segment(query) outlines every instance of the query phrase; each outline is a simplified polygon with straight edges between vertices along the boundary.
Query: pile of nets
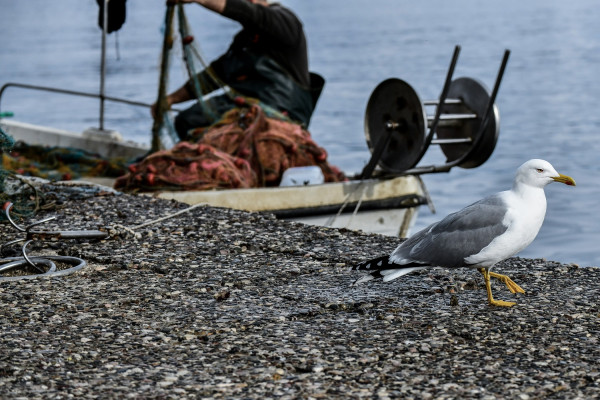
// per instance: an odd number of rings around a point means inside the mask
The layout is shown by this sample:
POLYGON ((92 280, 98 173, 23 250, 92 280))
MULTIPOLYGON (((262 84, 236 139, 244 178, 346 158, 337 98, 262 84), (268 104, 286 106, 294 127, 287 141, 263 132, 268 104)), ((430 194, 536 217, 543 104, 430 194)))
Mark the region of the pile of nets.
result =
POLYGON ((249 104, 235 108, 224 114, 221 120, 211 127, 198 129, 192 132, 191 140, 179 143, 171 149, 154 153, 138 163, 130 165, 128 173, 116 180, 115 188, 126 191, 189 190, 223 189, 278 186, 284 170, 292 167, 311 166, 320 166, 326 182, 334 182, 346 180, 344 174, 337 168, 327 163, 327 152, 315 143, 308 132, 297 124, 267 117, 259 104, 249 104))
POLYGON ((51 147, 39 145, 32 145, 17 141, 10 152, 2 153, 2 167, 23 176, 35 176, 50 180, 70 180, 93 176, 116 177, 123 175, 127 170, 127 161, 122 158, 105 158, 99 155, 84 150, 66 147, 51 147))

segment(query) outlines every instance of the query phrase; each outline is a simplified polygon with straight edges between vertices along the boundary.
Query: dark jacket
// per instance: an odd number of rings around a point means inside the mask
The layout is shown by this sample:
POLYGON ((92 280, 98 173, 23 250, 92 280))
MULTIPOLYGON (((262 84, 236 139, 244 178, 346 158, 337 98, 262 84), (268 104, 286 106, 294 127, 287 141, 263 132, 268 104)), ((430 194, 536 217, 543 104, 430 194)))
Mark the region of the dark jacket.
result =
MULTIPOLYGON (((306 40, 301 21, 288 9, 278 4, 272 4, 267 7, 253 4, 246 0, 227 0, 223 15, 241 23, 244 28, 235 37, 227 52, 210 64, 210 68, 220 80, 241 94, 258 99, 277 110, 287 112, 289 116, 307 126, 324 83, 321 77, 309 72, 306 40)), ((209 76, 206 70, 197 75, 204 95, 218 89, 218 85, 209 76)), ((192 80, 187 85, 193 85, 192 80)))

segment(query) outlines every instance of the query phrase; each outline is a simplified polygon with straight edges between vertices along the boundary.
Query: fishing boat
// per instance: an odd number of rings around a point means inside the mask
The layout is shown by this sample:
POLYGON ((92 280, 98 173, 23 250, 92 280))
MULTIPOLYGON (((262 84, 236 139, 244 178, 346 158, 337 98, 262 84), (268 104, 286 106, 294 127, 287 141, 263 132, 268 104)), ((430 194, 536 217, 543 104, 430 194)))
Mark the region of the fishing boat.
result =
MULTIPOLYGON (((482 164, 490 155, 497 140, 499 119, 498 110, 492 106, 492 120, 482 132, 477 133, 482 119, 481 104, 485 105, 489 102, 486 90, 474 80, 461 78, 451 83, 447 92, 454 96, 443 101, 451 108, 451 113, 440 113, 432 118, 426 116, 425 106, 440 102, 421 102, 412 88, 405 81, 394 79, 383 81, 371 95, 367 109, 365 131, 373 156, 361 174, 345 182, 324 183, 299 176, 289 184, 277 187, 199 191, 158 191, 147 194, 160 198, 177 200, 191 205, 202 203, 213 206, 272 213, 279 218, 316 225, 350 229, 401 237, 407 236, 417 217, 420 206, 427 204, 434 210, 420 175, 425 173, 444 172, 457 165, 472 168, 482 164), (439 166, 415 167, 426 147, 437 143, 447 154, 449 162, 439 166), (426 127, 432 128, 437 119, 436 138, 429 138, 422 133, 426 127), (388 105, 405 101, 413 105, 399 112, 388 105), (407 113, 413 113, 416 105, 419 116, 412 125, 407 126, 407 113), (461 112, 456 107, 469 109, 461 112)), ((15 139, 31 144, 77 148, 95 152, 105 157, 116 156, 132 159, 147 154, 148 148, 125 140, 116 132, 93 130, 79 134, 4 118, 0 120, 0 128, 15 139)), ((85 177, 86 181, 113 187, 114 178, 85 177)))
MULTIPOLYGON (((492 92, 477 80, 470 78, 452 78, 460 49, 457 45, 439 99, 423 102, 408 82, 395 78, 387 79, 377 86, 370 96, 365 115, 365 131, 366 141, 372 155, 368 163, 360 173, 342 182, 325 183, 320 180, 301 176, 308 171, 299 169, 286 171, 296 178, 278 187, 266 187, 214 190, 161 190, 144 193, 150 196, 180 201, 192 205, 201 203, 213 206, 272 213, 278 218, 316 225, 350 229, 395 236, 406 237, 418 214, 419 207, 426 204, 434 210, 420 175, 427 173, 448 172, 452 167, 474 168, 484 163, 493 152, 499 133, 499 115, 495 99, 508 57, 509 51, 505 55, 492 92), (439 145, 447 159, 444 165, 417 166, 425 153, 432 145, 439 145), (427 107, 434 107, 434 112, 428 115, 427 107)), ((100 93, 90 93, 17 83, 4 83, 0 90, 0 105, 3 92, 9 88, 46 91, 101 99, 100 127, 80 133, 70 132, 13 120, 0 112, 0 128, 15 140, 31 144, 73 148, 94 152, 103 157, 120 157, 136 159, 148 154, 149 148, 126 140, 117 132, 104 130, 103 125, 103 102, 111 101, 149 107, 149 104, 107 96, 104 92, 104 61, 106 25, 103 37, 100 93)), ((114 178, 97 177, 82 180, 113 187, 114 178)))
MULTIPOLYGON (((352 179, 346 182, 324 183, 312 184, 298 176, 299 185, 293 185, 276 187, 201 191, 159 191, 146 194, 156 197, 175 200, 192 205, 202 203, 209 205, 258 212, 274 213, 278 218, 315 225, 350 229, 395 236, 406 236, 418 213, 419 206, 426 203, 426 189, 421 179, 416 175, 401 176, 388 179, 352 179)), ((0 120, 0 128, 15 139, 31 144, 76 148, 97 152, 105 157, 117 155, 121 157, 134 158, 142 156, 148 152, 148 148, 122 139, 117 133, 103 135, 87 132, 77 133, 6 119, 0 120)), ((113 187, 114 178, 100 177, 83 177, 82 181, 113 187)))

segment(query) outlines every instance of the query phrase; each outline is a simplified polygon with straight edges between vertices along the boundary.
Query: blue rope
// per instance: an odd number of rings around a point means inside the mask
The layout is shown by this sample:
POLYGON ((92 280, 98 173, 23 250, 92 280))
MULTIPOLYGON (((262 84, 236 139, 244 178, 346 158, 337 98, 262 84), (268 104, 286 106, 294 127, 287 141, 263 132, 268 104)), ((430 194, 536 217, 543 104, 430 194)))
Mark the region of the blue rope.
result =
POLYGON ((202 85, 199 79, 197 71, 194 64, 194 54, 199 54, 199 52, 194 50, 192 42, 190 43, 184 43, 184 39, 190 35, 188 22, 184 12, 183 6, 179 5, 177 10, 178 14, 179 29, 181 38, 184 55, 184 60, 190 77, 194 84, 195 93, 198 101, 202 107, 203 111, 204 112, 209 115, 212 120, 217 120, 219 117, 208 103, 203 100, 203 94, 202 85))

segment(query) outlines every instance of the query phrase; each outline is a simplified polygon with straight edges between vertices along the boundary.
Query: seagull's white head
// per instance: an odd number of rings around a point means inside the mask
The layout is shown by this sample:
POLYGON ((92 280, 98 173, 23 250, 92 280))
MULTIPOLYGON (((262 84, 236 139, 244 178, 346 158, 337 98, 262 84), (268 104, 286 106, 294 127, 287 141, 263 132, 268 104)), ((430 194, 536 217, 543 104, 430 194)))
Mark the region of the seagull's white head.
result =
POLYGON ((571 177, 558 173, 550 163, 544 160, 538 159, 533 159, 523 163, 518 169, 515 178, 515 184, 522 184, 539 188, 543 188, 550 183, 555 182, 560 182, 568 185, 575 186, 575 181, 571 177))

